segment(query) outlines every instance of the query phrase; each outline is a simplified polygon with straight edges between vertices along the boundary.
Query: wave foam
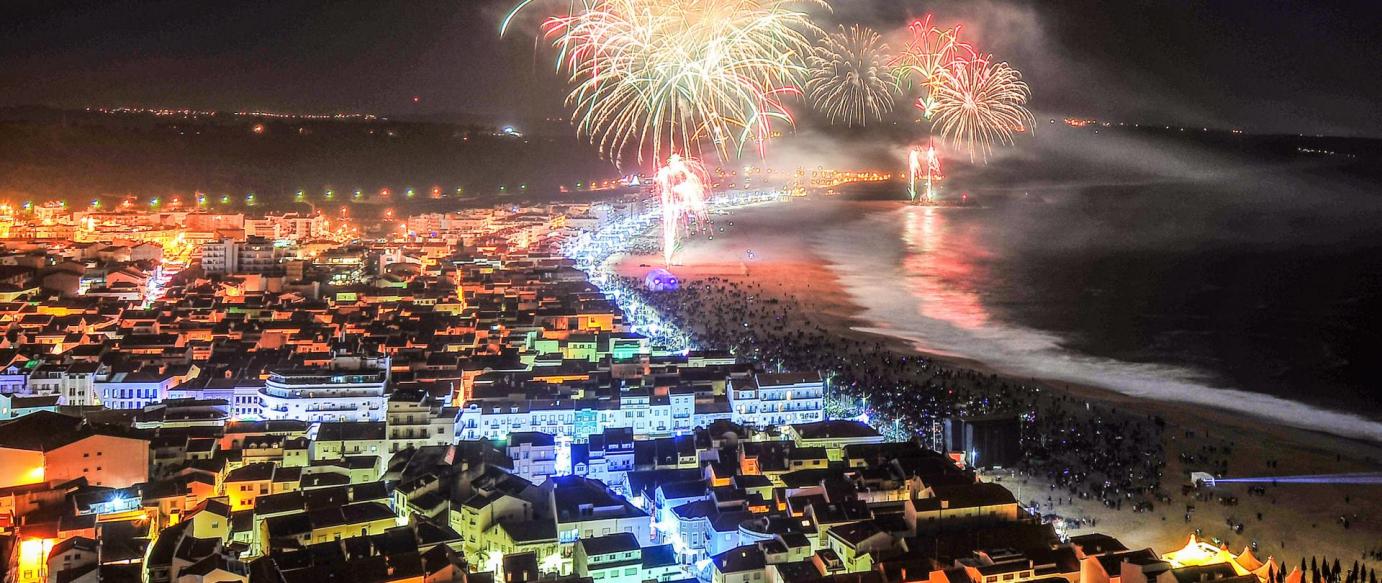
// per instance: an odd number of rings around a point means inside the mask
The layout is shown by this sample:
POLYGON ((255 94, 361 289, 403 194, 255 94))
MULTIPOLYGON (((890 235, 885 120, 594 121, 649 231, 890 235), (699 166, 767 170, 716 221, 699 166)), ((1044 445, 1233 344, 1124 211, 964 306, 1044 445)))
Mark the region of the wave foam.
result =
POLYGON ((865 309, 861 317, 875 324, 858 330, 904 339, 926 352, 974 360, 1010 374, 1101 387, 1131 396, 1204 405, 1277 422, 1283 425, 1382 443, 1382 423, 1352 413, 1330 410, 1266 394, 1215 385, 1204 372, 1173 365, 1129 362, 1079 353, 1065 347, 1058 335, 1005 322, 993 317, 974 318, 959 310, 933 309, 936 304, 954 300, 945 282, 917 281, 938 276, 903 267, 914 252, 908 250, 898 222, 907 218, 910 211, 881 213, 818 233, 812 244, 818 255, 826 260, 854 301, 865 309))

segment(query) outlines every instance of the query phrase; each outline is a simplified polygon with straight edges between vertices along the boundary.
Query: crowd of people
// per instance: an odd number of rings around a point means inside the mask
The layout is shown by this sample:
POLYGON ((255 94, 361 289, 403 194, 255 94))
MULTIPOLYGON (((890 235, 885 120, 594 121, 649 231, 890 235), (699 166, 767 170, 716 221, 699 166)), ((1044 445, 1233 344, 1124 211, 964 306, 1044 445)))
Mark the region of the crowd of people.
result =
MULTIPOLYGON (((751 280, 712 277, 682 282, 678 289, 654 292, 643 289, 641 281, 625 277, 616 284, 641 298, 641 309, 655 311, 701 348, 725 350, 774 370, 821 370, 830 381, 832 417, 867 412, 872 423, 891 437, 920 440, 924 445, 941 448, 940 422, 947 417, 1009 413, 1022 419, 1023 461, 1009 474, 1018 479, 1037 478, 1047 485, 1045 491, 1023 490, 1023 505, 1072 528, 1095 527, 1099 518, 1081 513, 1079 502, 1093 502, 1115 512, 1150 513, 1160 510, 1161 521, 1179 514, 1184 503, 1184 523, 1192 523, 1196 502, 1229 505, 1207 489, 1188 487, 1188 471, 1204 471, 1223 476, 1234 456, 1232 442, 1193 432, 1166 436, 1166 423, 1159 417, 1124 410, 1031 383, 944 363, 886 342, 880 337, 841 329, 785 291, 751 280), (1177 454, 1168 456, 1164 443, 1177 444, 1177 454), (1168 477, 1168 461, 1175 472, 1168 477)), ((1250 521, 1233 517, 1228 507, 1227 528, 1212 530, 1253 540, 1253 532, 1244 533, 1250 521)), ((1256 487, 1253 496, 1266 496, 1266 488, 1256 487)))
MULTIPOLYGON (((1083 390, 996 374, 924 355, 902 341, 856 330, 830 295, 816 296, 810 284, 751 278, 747 265, 739 275, 682 280, 669 289, 647 290, 644 279, 618 275, 610 254, 652 255, 659 247, 651 238, 622 238, 596 257, 602 288, 619 296, 631 320, 645 324, 639 330, 665 345, 727 351, 772 371, 820 370, 830 382, 826 408, 832 418, 864 416, 890 439, 915 439, 935 449, 942 449, 943 419, 1008 413, 1021 420, 1022 462, 991 477, 1014 481, 1022 504, 1065 529, 1093 527, 1103 520, 1168 523, 1163 532, 1193 532, 1220 545, 1245 544, 1258 551, 1258 538, 1269 539, 1273 548, 1263 552, 1289 552, 1285 536, 1278 539, 1274 530, 1261 527, 1282 494, 1275 483, 1251 487, 1243 504, 1218 500, 1219 494, 1190 484, 1190 472, 1207 472, 1220 478, 1233 473, 1279 471, 1278 460, 1236 453, 1231 432, 1212 436, 1202 427, 1195 429, 1111 402, 1082 399, 1083 390)), ((1341 531, 1359 518, 1352 513, 1341 518, 1341 531)), ((1311 516, 1309 529, 1328 526, 1311 516)))
MULTIPOLYGON (((1161 449, 1160 420, 1125 413, 1004 377, 942 363, 886 344, 882 338, 834 331, 795 298, 757 282, 713 277, 683 282, 677 290, 641 293, 644 305, 659 312, 693 338, 698 347, 725 350, 775 370, 821 370, 827 375, 835 407, 863 409, 878 428, 940 447, 940 422, 949 417, 1009 413, 1022 419, 1024 458, 1020 471, 1043 477, 1063 491, 1057 495, 1100 500, 1111 509, 1152 501, 1160 492, 1164 456, 1161 449)), ((620 283, 626 290, 639 290, 639 282, 628 277, 620 283)), ((1039 498, 1023 501, 1039 508, 1039 498)))

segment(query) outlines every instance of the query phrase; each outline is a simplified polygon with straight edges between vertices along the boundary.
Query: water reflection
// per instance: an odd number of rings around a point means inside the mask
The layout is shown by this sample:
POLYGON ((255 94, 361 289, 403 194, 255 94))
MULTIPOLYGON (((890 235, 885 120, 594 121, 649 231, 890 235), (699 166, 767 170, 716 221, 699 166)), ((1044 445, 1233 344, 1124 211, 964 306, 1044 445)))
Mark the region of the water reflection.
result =
POLYGON ((945 208, 909 205, 902 208, 903 220, 902 236, 907 252, 901 261, 900 270, 905 288, 917 301, 918 313, 924 317, 944 322, 961 329, 978 331, 990 322, 991 315, 982 302, 978 292, 979 283, 987 279, 986 262, 993 254, 982 242, 977 221, 958 220, 958 213, 975 212, 971 209, 945 208))

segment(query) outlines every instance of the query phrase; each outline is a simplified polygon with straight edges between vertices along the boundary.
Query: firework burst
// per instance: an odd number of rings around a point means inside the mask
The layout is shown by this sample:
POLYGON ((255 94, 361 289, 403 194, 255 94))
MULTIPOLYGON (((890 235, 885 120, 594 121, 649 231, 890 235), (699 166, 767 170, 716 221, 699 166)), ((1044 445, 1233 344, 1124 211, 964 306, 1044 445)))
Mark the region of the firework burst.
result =
POLYGON ((841 25, 838 32, 823 36, 812 52, 808 60, 812 73, 805 86, 806 92, 817 109, 826 115, 831 123, 843 123, 848 126, 865 125, 871 119, 880 119, 893 109, 894 86, 890 77, 888 48, 876 31, 856 25, 849 29, 841 25))
POLYGON ((828 7, 823 0, 574 0, 570 12, 545 20, 543 33, 558 51, 557 66, 568 75, 572 87, 566 99, 579 132, 597 145, 604 156, 617 160, 634 148, 640 161, 648 154, 660 161, 663 152, 690 154, 700 151, 701 142, 709 141, 723 158, 749 144, 761 145, 772 134, 775 123, 792 124, 794 119, 782 100, 798 92, 806 72, 804 60, 811 47, 806 36, 820 33, 803 9, 810 6, 828 7))
POLYGON ((904 93, 919 84, 925 93, 917 101, 928 120, 934 112, 934 96, 937 86, 941 84, 947 71, 960 59, 972 57, 974 53, 972 46, 960 40, 960 25, 945 29, 933 24, 931 14, 910 23, 907 28, 909 42, 891 63, 895 83, 904 93))
POLYGON ((1025 106, 1030 96, 1030 88, 1021 78, 1021 74, 1006 63, 993 63, 990 56, 979 56, 957 62, 945 70, 941 81, 934 89, 933 127, 953 145, 967 150, 971 159, 986 159, 995 144, 1013 144, 1013 134, 1023 132, 1034 123, 1034 118, 1025 106))

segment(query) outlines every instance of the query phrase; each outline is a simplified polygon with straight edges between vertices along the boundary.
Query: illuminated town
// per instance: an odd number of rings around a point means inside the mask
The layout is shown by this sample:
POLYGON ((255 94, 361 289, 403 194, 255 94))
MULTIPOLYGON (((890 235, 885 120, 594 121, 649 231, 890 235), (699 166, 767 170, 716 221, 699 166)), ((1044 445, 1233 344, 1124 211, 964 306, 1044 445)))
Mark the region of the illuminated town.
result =
POLYGON ((466 0, 442 2, 44 2, 7 2, 0 55, 0 583, 1376 583, 1382 556, 1382 365, 1376 349, 1382 313, 1382 125, 1374 67, 1382 30, 1372 10, 1312 3, 839 0, 466 0))
MULTIPOLYGON (((656 227, 662 212, 636 195, 603 203, 490 208, 409 216, 387 240, 361 240, 319 215, 67 210, 58 204, 6 216, 4 300, 0 321, 6 331, 0 441, 5 528, 11 533, 10 578, 19 583, 131 578, 154 582, 290 580, 326 576, 375 581, 782 581, 971 582, 1170 580, 1301 581, 1301 572, 1272 559, 1196 541, 1173 553, 1127 548, 1109 535, 1074 532, 976 471, 1015 462, 1017 421, 951 420, 969 429, 929 446, 878 430, 862 417, 832 417, 830 378, 818 370, 784 370, 727 352, 697 348, 693 339, 640 300, 644 292, 609 272, 611 258, 656 227)), ((721 192, 710 203, 721 212, 785 200, 791 188, 721 192)))

